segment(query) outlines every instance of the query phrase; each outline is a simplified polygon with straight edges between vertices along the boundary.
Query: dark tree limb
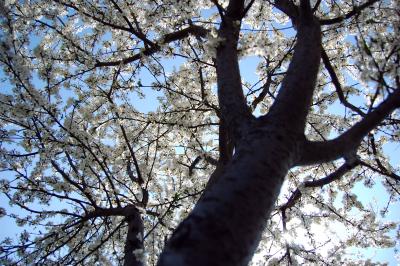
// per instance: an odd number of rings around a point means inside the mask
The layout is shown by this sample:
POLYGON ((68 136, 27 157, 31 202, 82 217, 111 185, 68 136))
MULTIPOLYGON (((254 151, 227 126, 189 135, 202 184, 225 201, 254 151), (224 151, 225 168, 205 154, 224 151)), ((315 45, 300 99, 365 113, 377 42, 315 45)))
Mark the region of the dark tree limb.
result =
MULTIPOLYGON (((346 162, 335 171, 327 176, 323 178, 312 181, 308 181, 304 182, 304 183, 300 185, 305 188, 311 188, 322 187, 335 181, 340 179, 345 174, 360 164, 358 160, 354 162, 346 162)), ((297 188, 291 195, 286 203, 279 208, 283 211, 287 209, 289 209, 294 206, 297 201, 301 198, 302 194, 301 189, 297 188)))
POLYGON ((245 16, 252 6, 254 4, 255 0, 251 0, 246 6, 244 9, 243 16, 245 16))
POLYGON ((388 169, 386 169, 386 167, 381 168, 379 165, 377 169, 375 166, 370 165, 370 164, 363 161, 360 162, 361 165, 366 167, 379 174, 389 177, 393 179, 397 182, 400 182, 400 176, 395 173, 388 171, 388 169))
POLYGON ((239 138, 241 127, 244 121, 248 121, 252 116, 243 93, 238 58, 238 53, 237 48, 240 29, 240 24, 244 9, 244 0, 231 0, 228 5, 224 19, 218 32, 218 37, 220 41, 217 47, 216 64, 218 96, 220 107, 221 120, 229 137, 235 139, 239 138))
POLYGON ((188 168, 189 176, 192 176, 193 174, 193 172, 196 166, 200 161, 201 160, 201 156, 197 156, 195 159, 188 168))
POLYGON ((204 155, 204 160, 208 163, 215 166, 218 164, 218 160, 214 158, 213 157, 208 155, 204 155))
POLYGON ((375 110, 365 115, 363 119, 354 125, 344 133, 338 137, 329 141, 315 142, 305 140, 302 146, 301 153, 299 159, 294 165, 308 165, 331 161, 342 157, 355 151, 364 137, 377 126, 389 115, 396 109, 400 107, 400 89, 398 89, 388 96, 386 100, 381 103, 375 110))
POLYGON ((85 215, 82 218, 83 221, 86 221, 94 218, 101 217, 120 216, 125 216, 125 214, 130 212, 132 208, 136 208, 133 206, 128 206, 124 207, 108 208, 97 207, 93 210, 89 212, 85 215))
MULTIPOLYGON (((342 22, 345 20, 357 15, 361 13, 365 9, 379 1, 380 0, 368 0, 367 2, 361 5, 353 7, 352 11, 342 16, 330 19, 320 19, 320 25, 330 25, 342 22)), ((296 5, 292 1, 288 0, 275 0, 273 5, 288 16, 292 21, 295 26, 297 24, 297 20, 299 16, 299 11, 296 5)), ((313 14, 316 11, 320 3, 318 0, 312 10, 313 14)))
MULTIPOLYGON (((142 56, 148 56, 160 51, 162 47, 157 44, 143 50, 142 52, 126 58, 114 61, 98 61, 95 65, 95 67, 115 66, 128 64, 144 57, 142 56)), ((194 25, 192 25, 184 29, 171 33, 164 35, 161 39, 164 44, 179 40, 185 38, 191 34, 198 36, 204 37, 209 31, 202 27, 194 25)))
POLYGON ((126 221, 128 225, 128 230, 124 250, 124 266, 140 266, 144 265, 143 261, 144 251, 143 236, 144 236, 143 232, 144 228, 143 222, 141 218, 140 213, 136 210, 126 217, 126 221))
MULTIPOLYGON (((342 16, 337 17, 335 18, 327 19, 323 19, 319 20, 321 25, 330 25, 342 22, 350 18, 359 14, 365 9, 377 2, 380 0, 369 0, 363 4, 358 6, 354 6, 352 10, 348 13, 342 16)), ((295 26, 297 23, 297 19, 299 16, 299 11, 297 7, 293 2, 294 1, 286 0, 277 0, 274 2, 274 6, 287 15, 292 21, 295 26)), ((319 5, 320 0, 319 2, 318 0, 317 2, 311 12, 315 12, 319 5)))
POLYGON ((211 0, 217 8, 218 11, 221 18, 221 20, 223 20, 225 15, 226 10, 218 3, 218 0, 211 0))
POLYGON ((369 134, 369 138, 373 154, 375 157, 375 161, 379 169, 379 173, 383 174, 396 180, 396 181, 400 181, 400 176, 396 175, 398 174, 393 173, 386 168, 383 164, 381 160, 377 157, 378 155, 377 149, 376 146, 375 139, 373 134, 369 134))
POLYGON ((274 6, 284 13, 292 20, 293 24, 296 24, 297 19, 299 15, 299 11, 297 6, 292 2, 294 1, 286 0, 277 0, 273 2, 274 6))
POLYGON ((317 1, 314 6, 312 10, 312 13, 315 13, 316 9, 317 11, 319 7, 322 1, 323 0, 317 0, 317 1))
POLYGON ((224 167, 229 163, 233 155, 234 145, 232 137, 229 132, 227 127, 221 119, 219 126, 219 156, 218 160, 211 157, 205 157, 205 160, 212 165, 216 166, 208 181, 206 185, 206 190, 210 189, 212 185, 216 182, 223 172, 224 167))
POLYGON ((366 8, 370 6, 379 1, 380 0, 370 0, 365 3, 361 5, 353 7, 352 11, 346 14, 345 15, 330 19, 324 19, 320 20, 321 25, 331 25, 337 23, 339 23, 354 16, 359 14, 366 8))
POLYGON ((349 102, 348 102, 343 93, 342 87, 337 76, 328 56, 323 48, 321 52, 322 56, 322 60, 326 69, 328 72, 331 78, 333 84, 336 90, 336 92, 341 103, 346 107, 350 109, 358 114, 363 117, 365 116, 365 113, 363 112, 358 108, 349 102))
POLYGON ((229 16, 230 19, 235 20, 241 20, 243 17, 244 11, 245 9, 244 4, 244 0, 230 0, 228 6, 227 5, 226 15, 229 16))
POLYGON ((270 91, 270 87, 272 83, 272 78, 270 74, 269 74, 265 83, 262 87, 262 91, 261 92, 253 101, 251 105, 252 105, 252 109, 255 110, 257 106, 265 97, 270 91))
POLYGON ((288 70, 282 82, 280 90, 274 102, 265 118, 272 117, 280 123, 290 125, 293 131, 302 134, 304 130, 309 107, 311 103, 318 73, 321 53, 321 30, 317 19, 313 17, 309 1, 303 0, 299 9, 299 14, 297 26, 297 41, 294 50, 294 54, 289 66, 288 70))

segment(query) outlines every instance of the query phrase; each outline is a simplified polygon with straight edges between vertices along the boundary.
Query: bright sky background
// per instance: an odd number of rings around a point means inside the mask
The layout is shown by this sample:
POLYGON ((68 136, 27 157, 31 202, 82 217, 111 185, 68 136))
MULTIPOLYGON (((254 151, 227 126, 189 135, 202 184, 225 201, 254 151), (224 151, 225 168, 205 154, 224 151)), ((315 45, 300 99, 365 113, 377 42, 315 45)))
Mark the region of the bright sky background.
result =
MULTIPOLYGON (((383 187, 378 182, 372 189, 368 189, 358 183, 354 188, 353 192, 358 195, 359 199, 364 203, 371 203, 380 208, 386 203, 388 196, 383 187)), ((375 261, 388 261, 390 266, 400 265, 395 258, 394 248, 381 250, 376 248, 360 249, 353 248, 354 252, 360 252, 375 261)), ((162 93, 152 90, 143 90, 146 96, 144 100, 137 97, 133 99, 134 105, 139 111, 144 112, 155 111, 158 103, 157 98, 162 93)), ((240 61, 241 72, 243 79, 253 84, 257 82, 258 78, 255 72, 259 59, 255 57, 248 57, 240 61)), ((0 219, 0 239, 4 239, 4 237, 17 237, 18 232, 22 232, 23 228, 17 227, 10 218, 4 217, 0 219)), ((389 143, 384 146, 385 153, 389 156, 392 165, 397 167, 400 163, 400 144, 395 144, 389 143)), ((384 220, 400 220, 400 204, 398 201, 390 210, 384 220)), ((164 65, 167 72, 171 72, 174 66, 177 68, 184 60, 176 57, 168 60, 163 60, 164 65)), ((141 74, 141 81, 143 85, 150 85, 151 80, 150 75, 147 70, 143 70, 141 74)), ((8 199, 2 194, 0 194, 0 207, 4 208, 10 212, 10 208, 8 205, 8 199)), ((2 93, 11 91, 7 83, 0 83, 2 93)), ((11 178, 5 173, 0 173, 0 178, 11 178)), ((396 249, 400 249, 400 243, 397 243, 396 249)), ((16 211, 21 212, 17 207, 12 209, 16 211)), ((4 75, 0 71, 0 80, 4 75)), ((395 231, 393 231, 393 236, 395 235, 395 231)))

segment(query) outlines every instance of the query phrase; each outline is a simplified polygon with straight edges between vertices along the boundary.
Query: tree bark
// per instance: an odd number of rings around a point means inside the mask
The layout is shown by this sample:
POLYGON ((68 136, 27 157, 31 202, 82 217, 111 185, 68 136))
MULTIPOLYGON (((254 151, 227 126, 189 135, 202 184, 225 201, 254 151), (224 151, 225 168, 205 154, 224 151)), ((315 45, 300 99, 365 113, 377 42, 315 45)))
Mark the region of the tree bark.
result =
POLYGON ((135 209, 130 211, 130 213, 126 216, 126 220, 128 225, 127 237, 126 238, 124 252, 125 256, 124 257, 124 266, 140 266, 144 265, 143 262, 144 251, 143 238, 143 228, 144 230, 143 222, 141 218, 140 213, 135 209))
POLYGON ((170 239, 157 265, 189 265, 193 266, 200 265, 247 265, 256 249, 267 220, 277 198, 285 176, 290 166, 289 162, 293 152, 291 140, 281 136, 279 130, 257 128, 257 130, 249 129, 249 134, 237 145, 235 154, 231 162, 226 165, 223 172, 216 181, 204 194, 191 213, 179 226, 170 239))

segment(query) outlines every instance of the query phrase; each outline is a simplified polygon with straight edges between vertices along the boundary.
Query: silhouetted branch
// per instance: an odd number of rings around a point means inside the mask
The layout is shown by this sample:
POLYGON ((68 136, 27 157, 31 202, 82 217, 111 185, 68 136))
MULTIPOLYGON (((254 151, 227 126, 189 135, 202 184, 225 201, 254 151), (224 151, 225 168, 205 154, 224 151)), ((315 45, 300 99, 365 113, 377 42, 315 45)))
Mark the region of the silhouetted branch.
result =
POLYGON ((374 110, 363 117, 364 118, 338 137, 332 140, 319 142, 306 141, 304 142, 299 160, 294 165, 308 165, 331 161, 337 159, 355 151, 364 137, 377 126, 390 114, 396 109, 400 107, 400 89, 398 89, 388 96, 386 100, 379 105, 374 110))
POLYGON ((204 37, 209 31, 202 27, 194 25, 192 25, 184 29, 171 33, 165 35, 160 39, 160 43, 156 45, 154 45, 149 48, 143 50, 142 52, 126 58, 114 61, 98 61, 95 65, 95 67, 114 66, 122 65, 131 63, 144 57, 144 56, 148 56, 153 54, 161 50, 161 47, 159 44, 165 44, 182 39, 192 34, 198 36, 204 37))
MULTIPOLYGON (((338 180, 345 174, 360 164, 358 160, 354 162, 346 162, 335 171, 327 176, 323 178, 312 181, 307 181, 300 185, 304 188, 309 188, 322 187, 335 181, 338 180)), ((283 211, 290 208, 294 206, 297 201, 301 198, 302 194, 301 189, 297 188, 292 194, 289 198, 287 202, 279 208, 283 211)))
POLYGON ((320 20, 321 25, 329 25, 341 22, 352 17, 361 13, 361 11, 379 1, 380 0, 370 0, 365 3, 359 6, 354 6, 352 10, 348 13, 342 16, 330 19, 324 19, 320 20))
POLYGON ((325 51, 326 50, 322 49, 322 59, 326 69, 328 72, 331 78, 333 84, 335 88, 340 101, 344 106, 350 109, 363 117, 364 115, 365 117, 365 113, 363 112, 358 108, 349 102, 348 102, 343 93, 342 87, 337 76, 328 56, 325 51))

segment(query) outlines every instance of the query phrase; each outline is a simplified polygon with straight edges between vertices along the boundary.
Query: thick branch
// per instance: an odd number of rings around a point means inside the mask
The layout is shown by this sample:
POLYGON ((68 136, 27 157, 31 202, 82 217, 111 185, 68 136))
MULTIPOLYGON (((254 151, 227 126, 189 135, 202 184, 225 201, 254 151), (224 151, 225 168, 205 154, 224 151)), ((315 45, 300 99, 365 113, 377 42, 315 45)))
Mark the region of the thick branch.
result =
POLYGON ((211 2, 213 2, 215 6, 216 6, 222 20, 223 20, 225 12, 225 10, 218 2, 218 0, 211 0, 211 2))
POLYGON ((250 1, 244 9, 243 15, 244 17, 251 8, 255 1, 256 0, 250 0, 250 1))
POLYGON ((308 1, 304 0, 301 5, 298 26, 297 40, 292 61, 290 63, 287 73, 283 79, 279 93, 266 118, 272 117, 280 123, 291 126, 292 130, 303 134, 309 107, 311 103, 319 69, 321 50, 321 30, 318 21, 312 16, 310 7, 308 1))
MULTIPOLYGON (((365 3, 359 6, 354 6, 352 10, 348 13, 342 16, 330 19, 323 19, 319 20, 321 25, 331 25, 337 23, 339 23, 343 21, 359 14, 365 9, 374 4, 374 3, 380 1, 378 0, 370 0, 365 3)), ((284 13, 291 19, 293 24, 295 25, 297 24, 297 20, 299 16, 299 11, 297 7, 293 2, 294 1, 286 0, 277 0, 275 1, 274 2, 274 6, 284 13)), ((312 12, 315 12, 319 5, 320 1, 317 1, 317 2, 313 9, 312 8, 312 12)))
POLYGON ((292 21, 294 25, 299 14, 297 6, 292 2, 294 1, 284 0, 277 0, 274 2, 274 6, 287 15, 292 21))
POLYGON ((400 107, 400 89, 398 89, 393 93, 373 111, 365 116, 361 121, 357 123, 344 133, 338 137, 332 140, 320 142, 305 141, 302 148, 302 153, 299 160, 295 165, 308 165, 331 161, 347 155, 356 150, 364 137, 377 126, 389 115, 396 109, 400 107))
POLYGON ((196 166, 200 161, 201 160, 201 156, 197 156, 193 162, 188 166, 188 172, 189 176, 192 176, 193 174, 193 172, 196 167, 196 166))
POLYGON ((242 88, 238 59, 237 47, 238 43, 240 27, 240 22, 244 9, 244 1, 240 0, 231 0, 227 8, 227 12, 222 23, 217 36, 222 40, 217 47, 216 64, 218 95, 221 113, 221 119, 229 132, 235 138, 239 135, 240 127, 243 121, 245 121, 251 117, 250 109, 247 105, 242 88))
POLYGON ((227 9, 226 15, 229 16, 230 19, 235 20, 240 20, 243 18, 244 12, 244 0, 230 0, 227 9))
POLYGON ((125 242, 124 263, 125 266, 138 266, 143 265, 141 255, 142 257, 144 249, 143 242, 143 223, 142 219, 138 210, 135 206, 131 205, 126 207, 110 208, 107 209, 103 208, 97 208, 91 212, 87 214, 82 218, 81 222, 98 217, 120 216, 124 216, 127 223, 128 224, 127 237, 125 242))
POLYGON ((283 144, 273 141, 258 131, 238 143, 232 160, 218 172, 218 166, 213 175, 218 175, 216 182, 207 188, 188 217, 179 225, 166 245, 158 263, 159 266, 186 265, 225 265, 240 266, 248 264, 259 242, 264 226, 278 196, 280 188, 289 166, 286 148, 281 148, 283 144), (273 152, 274 156, 265 156, 273 152))

